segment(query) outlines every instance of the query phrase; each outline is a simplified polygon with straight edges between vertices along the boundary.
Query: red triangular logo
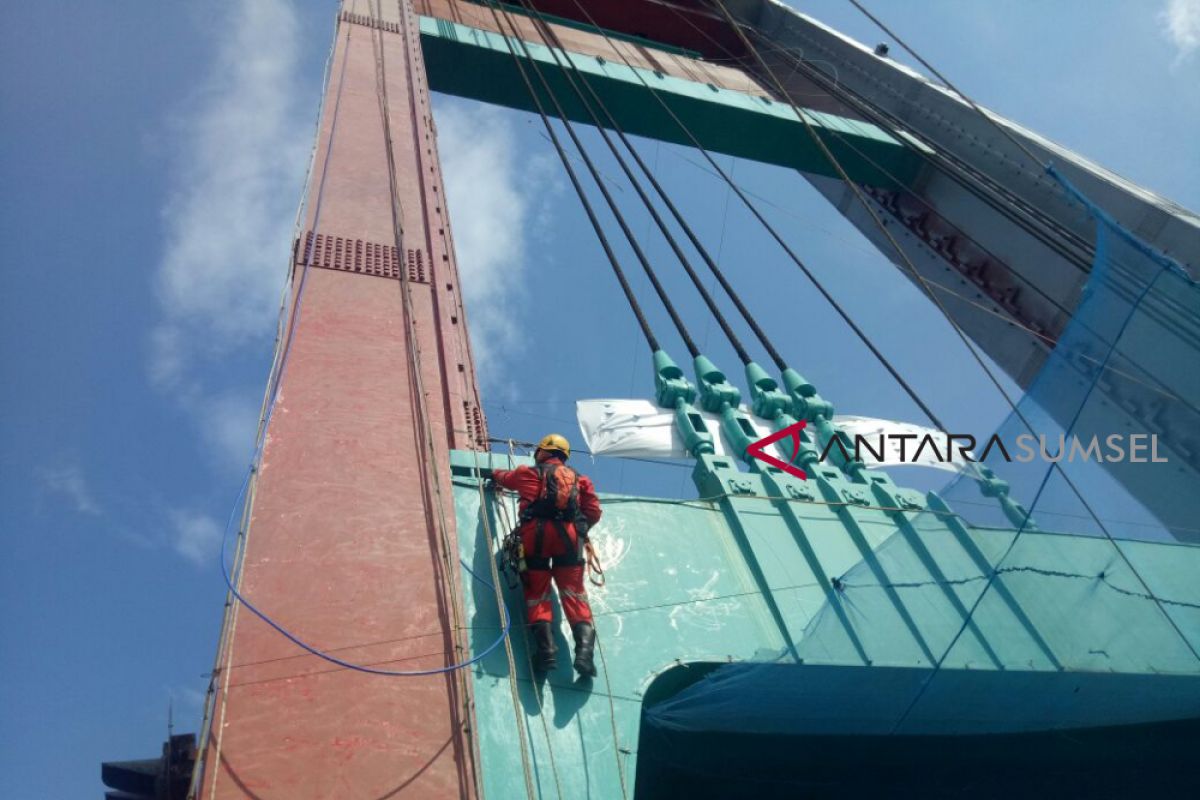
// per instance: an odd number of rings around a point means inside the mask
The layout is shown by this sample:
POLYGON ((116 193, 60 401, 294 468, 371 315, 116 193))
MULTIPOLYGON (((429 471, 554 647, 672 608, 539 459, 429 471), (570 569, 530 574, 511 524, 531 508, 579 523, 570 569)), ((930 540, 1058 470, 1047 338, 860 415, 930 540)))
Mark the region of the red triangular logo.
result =
POLYGON ((792 459, 794 460, 799 452, 801 442, 800 433, 806 426, 806 421, 801 420, 761 439, 747 446, 747 454, 750 456, 782 470, 802 480, 807 480, 806 472, 793 464, 783 461, 776 457, 767 453, 766 448, 787 437, 791 437, 793 445, 792 459))

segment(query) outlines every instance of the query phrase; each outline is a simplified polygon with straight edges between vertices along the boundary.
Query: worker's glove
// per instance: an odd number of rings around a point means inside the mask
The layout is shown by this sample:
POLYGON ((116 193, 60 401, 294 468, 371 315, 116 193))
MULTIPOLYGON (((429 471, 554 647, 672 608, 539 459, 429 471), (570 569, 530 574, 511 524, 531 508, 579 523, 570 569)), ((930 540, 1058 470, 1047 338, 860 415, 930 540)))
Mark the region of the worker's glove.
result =
POLYGON ((585 518, 580 518, 574 521, 574 525, 578 538, 584 542, 588 541, 589 536, 590 524, 585 518))
POLYGON ((493 479, 489 478, 490 479, 486 479, 483 485, 484 490, 488 492, 496 492, 499 487, 493 479))

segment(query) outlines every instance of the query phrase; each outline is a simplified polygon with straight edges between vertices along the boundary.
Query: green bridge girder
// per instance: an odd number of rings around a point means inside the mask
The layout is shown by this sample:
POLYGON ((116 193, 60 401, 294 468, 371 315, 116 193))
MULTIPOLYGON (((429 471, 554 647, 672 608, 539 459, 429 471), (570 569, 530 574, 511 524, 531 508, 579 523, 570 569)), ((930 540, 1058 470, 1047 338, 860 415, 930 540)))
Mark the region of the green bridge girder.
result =
MULTIPOLYGON (((632 797, 639 758, 680 757, 678 749, 655 749, 674 724, 700 730, 712 742, 749 731, 788 735, 993 734, 1177 720, 1200 715, 1200 662, 1187 647, 1200 648, 1200 546, 1120 540, 1122 551, 1165 605, 1143 595, 1144 589, 1107 539, 1035 530, 1023 532, 984 596, 988 576, 1012 543, 1016 530, 972 527, 934 495, 897 487, 884 476, 868 485, 853 482, 833 468, 799 481, 772 469, 744 471, 731 459, 705 455, 693 475, 704 501, 603 495, 604 517, 591 536, 608 574, 604 588, 589 588, 601 644, 600 675, 592 682, 577 681, 566 657, 535 694, 524 636, 520 589, 505 588, 523 719, 539 797, 568 797, 622 797, 620 769, 632 797), (645 726, 647 708, 658 709, 667 726, 645 726), (935 678, 933 665, 950 648, 935 678)), ((504 651, 499 648, 472 668, 476 718, 485 797, 525 797, 517 726, 504 651)), ((508 457, 453 451, 451 464, 461 559, 490 580, 491 565, 482 522, 476 467, 512 468, 508 457)), ((463 571, 462 585, 473 654, 494 641, 502 627, 493 591, 463 571)), ((506 534, 491 496, 487 515, 495 537, 506 534)), ((559 651, 570 652, 570 635, 555 611, 559 651)))
MULTIPOLYGON (((838 176, 794 112, 786 103, 612 62, 598 57, 574 53, 570 56, 626 132, 662 141, 691 145, 685 135, 646 88, 643 80, 658 93, 707 150, 821 175, 838 176)), ((431 90, 526 111, 536 110, 501 35, 430 16, 420 18, 422 48, 431 90)), ((806 118, 855 182, 883 188, 898 188, 913 181, 921 164, 920 157, 872 124, 817 111, 805 111, 806 118)), ((571 120, 590 124, 591 120, 547 48, 540 43, 525 43, 571 120)), ((513 45, 526 64, 520 46, 513 45)), ((530 81, 541 89, 535 76, 530 81)))

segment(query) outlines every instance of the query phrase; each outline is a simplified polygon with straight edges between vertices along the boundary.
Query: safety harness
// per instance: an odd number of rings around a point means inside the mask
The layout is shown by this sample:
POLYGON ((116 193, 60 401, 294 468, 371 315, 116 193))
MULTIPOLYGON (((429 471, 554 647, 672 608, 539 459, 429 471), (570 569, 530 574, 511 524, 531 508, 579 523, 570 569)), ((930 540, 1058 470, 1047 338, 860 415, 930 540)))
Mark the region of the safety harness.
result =
POLYGON ((602 586, 604 582, 603 570, 587 535, 588 523, 581 513, 578 500, 579 488, 579 475, 572 469, 562 464, 542 463, 534 466, 539 472, 540 484, 538 496, 522 511, 513 530, 506 536, 503 546, 505 564, 519 575, 528 570, 531 560, 539 567, 549 559, 543 555, 546 526, 551 523, 557 530, 569 555, 571 543, 565 524, 570 521, 576 526, 577 538, 574 560, 583 561, 593 585, 602 586), (526 553, 520 533, 521 528, 531 520, 537 523, 536 535, 532 554, 526 553))
POLYGON ((570 540, 566 530, 566 521, 574 522, 580 515, 578 500, 578 473, 563 464, 544 463, 536 465, 540 480, 539 496, 521 512, 518 527, 532 520, 537 520, 537 531, 534 547, 534 558, 542 558, 546 523, 553 523, 562 538, 565 547, 570 549, 570 540))

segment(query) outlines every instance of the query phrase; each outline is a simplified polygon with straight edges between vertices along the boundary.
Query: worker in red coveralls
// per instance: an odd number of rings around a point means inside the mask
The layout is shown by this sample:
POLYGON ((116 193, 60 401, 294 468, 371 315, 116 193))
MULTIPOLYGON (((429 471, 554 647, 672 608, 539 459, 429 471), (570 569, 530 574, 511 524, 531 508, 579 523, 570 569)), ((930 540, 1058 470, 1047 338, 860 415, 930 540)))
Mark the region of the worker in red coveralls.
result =
POLYGON ((535 453, 535 467, 521 466, 513 470, 496 470, 491 476, 496 485, 518 492, 520 514, 518 528, 523 546, 526 566, 522 576, 528 623, 536 646, 535 669, 545 674, 556 667, 556 650, 551 623, 550 583, 552 577, 558 590, 564 614, 571 625, 575 643, 574 669, 583 677, 596 676, 593 660, 596 633, 584 583, 587 530, 599 521, 602 511, 591 480, 564 465, 570 454, 569 442, 560 434, 550 434, 541 440, 535 453))

